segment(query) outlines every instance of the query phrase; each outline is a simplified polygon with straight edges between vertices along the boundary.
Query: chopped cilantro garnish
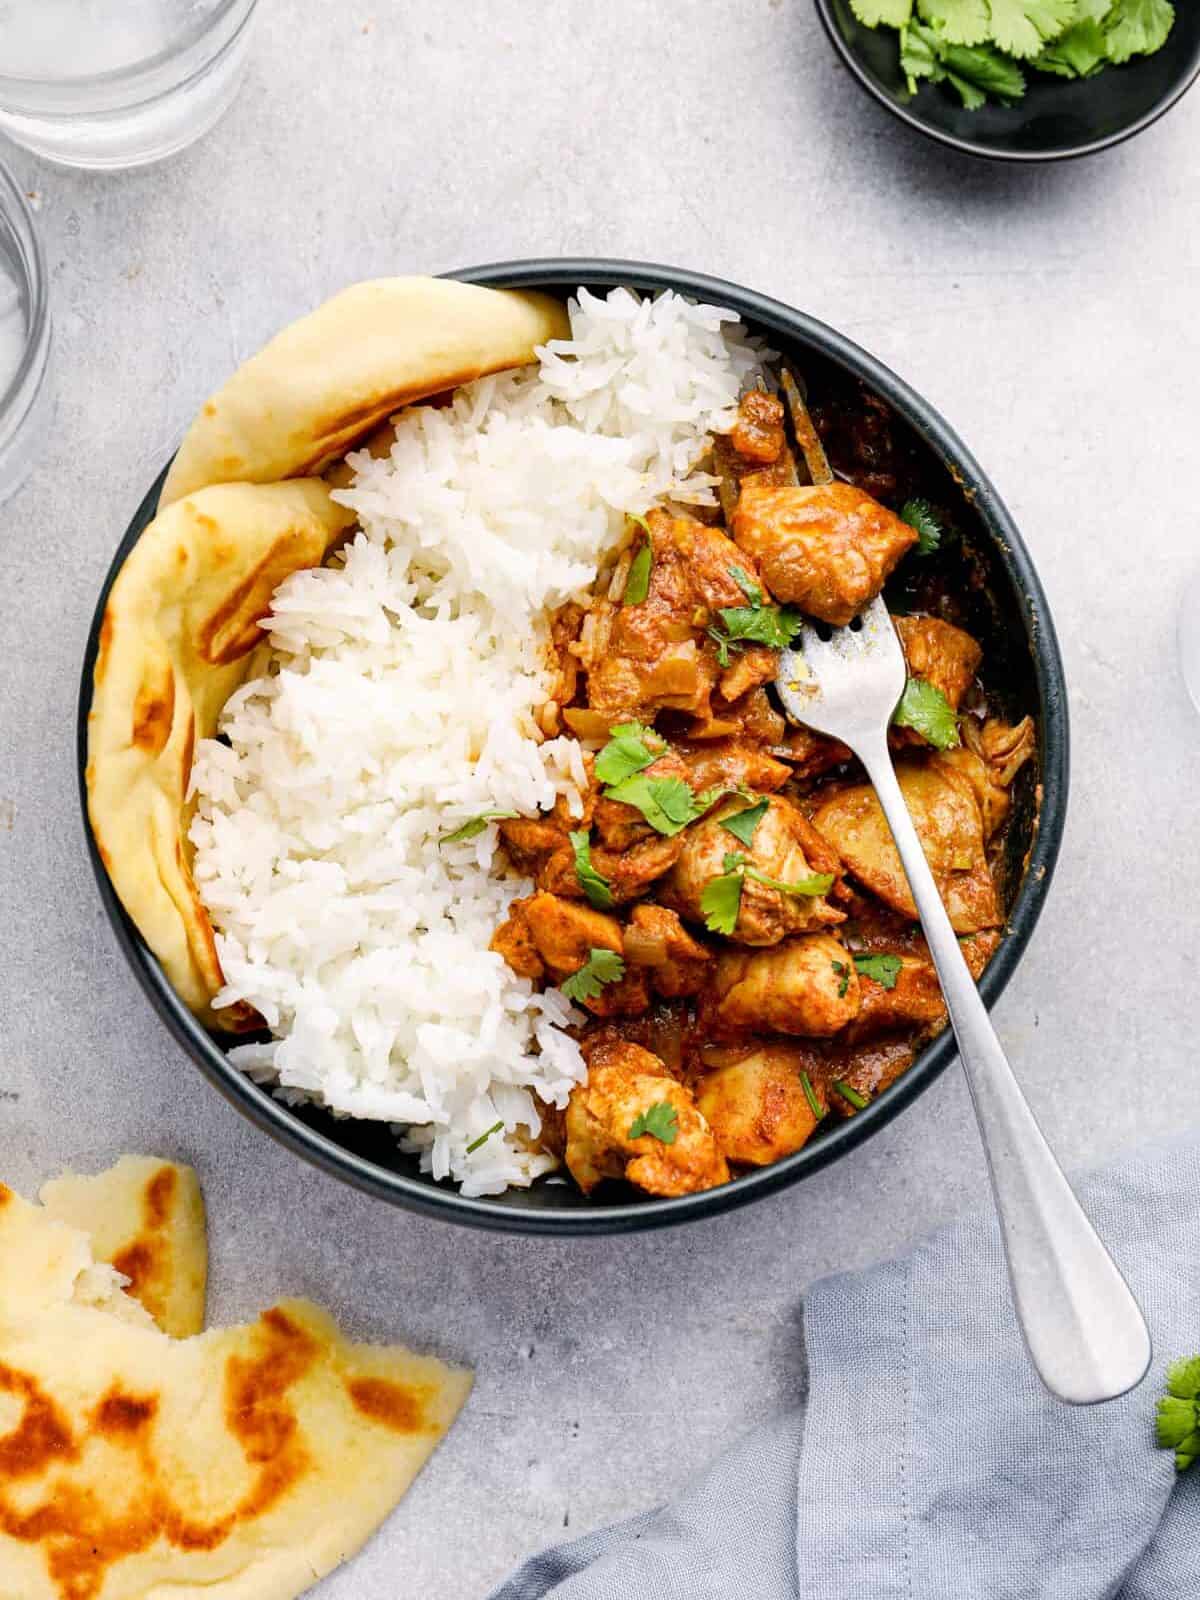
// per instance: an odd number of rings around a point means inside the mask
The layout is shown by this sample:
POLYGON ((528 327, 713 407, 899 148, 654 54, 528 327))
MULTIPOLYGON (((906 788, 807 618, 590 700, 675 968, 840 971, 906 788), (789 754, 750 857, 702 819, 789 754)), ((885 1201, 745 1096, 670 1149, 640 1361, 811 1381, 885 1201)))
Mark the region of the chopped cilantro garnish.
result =
POLYGON ((569 832, 568 837, 573 851, 576 877, 586 897, 592 906, 601 910, 610 910, 615 902, 609 881, 593 867, 591 859, 589 834, 585 831, 569 832))
POLYGON ((734 836, 739 842, 748 847, 752 845, 755 830, 769 808, 769 801, 764 798, 755 804, 724 818, 720 818, 720 826, 734 836))
POLYGON ((634 605, 643 603, 648 597, 653 557, 652 544, 647 540, 641 546, 630 564, 623 599, 623 605, 634 605))
POLYGON ((629 1130, 629 1137, 633 1139, 648 1135, 667 1145, 675 1144, 678 1133, 678 1114, 676 1108, 668 1101, 661 1101, 653 1104, 636 1117, 629 1130))
POLYGON ((902 959, 898 956, 890 954, 857 954, 853 956, 855 966, 859 974, 877 983, 886 990, 894 990, 903 965, 902 959))
POLYGON ((825 1111, 816 1094, 811 1080, 807 1072, 802 1071, 800 1075, 801 1086, 807 1102, 815 1120, 819 1122, 825 1117, 825 1111))
POLYGON ((943 693, 927 680, 909 677, 901 699, 892 719, 894 724, 914 729, 936 748, 942 750, 957 747, 960 742, 956 716, 943 693))
POLYGON ((438 840, 438 847, 448 843, 456 843, 470 840, 481 834, 490 823, 501 820, 508 820, 517 817, 518 812, 503 810, 489 810, 474 816, 454 830, 440 836, 438 840))
POLYGON ((744 878, 749 878, 782 893, 799 896, 816 896, 824 893, 833 885, 833 874, 812 874, 801 880, 786 882, 771 877, 749 864, 742 852, 729 852, 723 856, 723 873, 709 880, 701 893, 701 908, 706 917, 706 927, 711 931, 727 935, 732 933, 738 919, 744 878))
POLYGON ((1123 64, 1135 56, 1153 54, 1165 45, 1175 22, 1175 7, 1167 0, 849 0, 855 16, 867 26, 898 29, 900 64, 913 94, 922 80, 949 85, 970 110, 983 106, 989 98, 1009 105, 1023 96, 1027 85, 1023 67, 1068 78, 1090 77, 1106 67, 1123 64))
POLYGON ((636 721, 632 721, 611 727, 609 743, 600 751, 595 760, 594 773, 597 780, 604 785, 617 785, 626 778, 652 764, 666 747, 665 741, 650 728, 636 721))
POLYGON ((723 608, 718 611, 723 628, 712 626, 707 630, 717 646, 718 661, 721 666, 729 666, 730 652, 740 651, 752 643, 778 650, 787 649, 803 625, 802 615, 792 608, 761 604, 743 607, 723 608))
POLYGON ((833 973, 841 978, 837 992, 839 998, 844 998, 848 990, 850 978, 850 967, 848 963, 835 960, 831 962, 833 973))
POLYGON ((752 607, 762 606, 763 601, 763 592, 761 586, 751 578, 747 572, 739 565, 732 565, 729 570, 731 575, 752 607))
POLYGON ((738 919, 744 877, 739 869, 710 879, 701 892, 700 903, 706 919, 706 927, 709 931, 731 936, 738 919))
POLYGON ((503 1121, 498 1121, 466 1147, 466 1153, 471 1154, 480 1148, 496 1133, 503 1129, 503 1121))
POLYGON ((602 986, 619 981, 624 976, 625 964, 620 954, 608 949, 592 948, 582 966, 559 985, 562 993, 570 1000, 580 1002, 597 998, 601 994, 602 986))
POLYGON ((700 817, 714 802, 721 791, 714 789, 696 794, 683 779, 677 777, 649 778, 639 771, 605 790, 605 798, 636 807, 655 830, 670 838, 700 817))
POLYGON ((918 535, 917 555, 928 556, 939 548, 944 532, 940 519, 929 501, 922 498, 910 498, 905 504, 900 514, 902 520, 914 529, 918 535))
POLYGON ((1174 1450, 1176 1470, 1182 1472, 1191 1467, 1200 1456, 1200 1356, 1174 1362, 1168 1370, 1166 1385, 1167 1393, 1157 1402, 1156 1437, 1159 1447, 1174 1450))
POLYGON ((850 1106, 855 1110, 865 1109, 869 1104, 869 1099, 851 1085, 839 1079, 834 1079, 831 1084, 834 1091, 850 1106))

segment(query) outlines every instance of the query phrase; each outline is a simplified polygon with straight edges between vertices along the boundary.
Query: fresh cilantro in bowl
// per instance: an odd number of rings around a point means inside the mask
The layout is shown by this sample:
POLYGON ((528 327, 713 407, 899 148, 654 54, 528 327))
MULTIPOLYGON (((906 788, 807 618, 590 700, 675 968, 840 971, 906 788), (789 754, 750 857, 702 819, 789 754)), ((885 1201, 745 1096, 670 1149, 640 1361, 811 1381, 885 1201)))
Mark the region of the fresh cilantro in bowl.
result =
POLYGON ((1135 56, 1153 54, 1164 46, 1175 21, 1175 8, 1168 0, 850 0, 851 11, 865 26, 897 29, 901 66, 912 94, 923 80, 948 85, 969 109, 979 109, 990 99, 1009 106, 1025 95, 1029 70, 1071 79, 1090 78, 1110 66, 1125 64, 1135 56))

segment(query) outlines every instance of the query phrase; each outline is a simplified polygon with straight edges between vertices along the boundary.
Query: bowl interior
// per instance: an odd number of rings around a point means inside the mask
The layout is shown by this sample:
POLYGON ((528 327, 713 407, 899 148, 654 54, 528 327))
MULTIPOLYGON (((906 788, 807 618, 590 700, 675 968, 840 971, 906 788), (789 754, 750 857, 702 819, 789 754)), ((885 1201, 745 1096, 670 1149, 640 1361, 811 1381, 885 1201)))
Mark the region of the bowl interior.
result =
POLYGON ((1028 73, 1028 90, 1013 108, 990 104, 976 111, 967 110, 947 86, 926 83, 911 97, 899 65, 895 30, 867 28, 854 17, 849 0, 816 0, 833 43, 858 81, 909 125, 959 149, 995 158, 1036 161, 1088 154, 1131 136, 1169 109, 1200 73, 1200 7, 1179 4, 1172 33, 1162 50, 1086 80, 1069 81, 1039 73, 1028 73))
MULTIPOLYGON (((1049 884, 1061 834, 1067 779, 1066 701, 1059 653, 1044 596, 1012 521, 972 458, 939 416, 885 368, 832 330, 774 301, 726 283, 671 269, 587 261, 513 264, 467 270, 458 277, 505 287, 535 287, 565 296, 582 283, 600 293, 620 283, 652 292, 667 286, 734 309, 804 376, 815 411, 868 393, 884 403, 896 443, 894 467, 905 492, 925 493, 951 516, 954 533, 942 555, 888 596, 898 608, 922 600, 921 588, 946 581, 969 596, 962 619, 986 647, 986 679, 1000 707, 1012 717, 1034 714, 1040 734, 1039 771, 1024 774, 1008 841, 1005 889, 1009 913, 1006 937, 980 984, 988 1003, 999 995, 1032 930, 1049 884)), ((288 1108, 228 1064, 219 1039, 206 1032, 178 999, 116 898, 87 830, 87 838, 102 897, 133 969, 172 1031, 218 1088, 271 1133, 307 1158, 383 1198, 455 1220, 516 1231, 595 1232, 661 1225, 723 1210, 779 1188, 836 1158, 876 1130, 924 1089, 951 1059, 953 1046, 947 1033, 928 1046, 906 1074, 864 1112, 822 1134, 794 1156, 712 1191, 671 1200, 636 1199, 621 1189, 588 1199, 561 1181, 551 1180, 492 1199, 465 1199, 452 1187, 424 1178, 382 1125, 335 1119, 318 1110, 288 1108)), ((121 543, 97 608, 84 664, 78 733, 80 782, 86 760, 86 724, 99 626, 108 586, 156 509, 161 478, 150 489, 121 543)))

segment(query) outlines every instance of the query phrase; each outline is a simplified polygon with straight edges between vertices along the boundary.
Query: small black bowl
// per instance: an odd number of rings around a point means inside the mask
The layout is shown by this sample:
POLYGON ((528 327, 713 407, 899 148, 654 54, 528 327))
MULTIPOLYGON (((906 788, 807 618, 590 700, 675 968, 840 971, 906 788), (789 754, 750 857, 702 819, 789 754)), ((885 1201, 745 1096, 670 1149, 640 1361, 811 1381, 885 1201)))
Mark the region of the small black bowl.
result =
POLYGON ((976 111, 966 110, 948 86, 926 83, 911 97, 899 64, 896 30, 867 28, 855 18, 848 0, 816 0, 817 11, 833 46, 857 83, 904 124, 960 152, 991 159, 1027 163, 1069 159, 1099 152, 1134 136, 1167 112, 1200 76, 1200 5, 1178 4, 1175 25, 1161 51, 1106 70, 1091 79, 1069 81, 1030 71, 1026 95, 1012 108, 990 103, 976 111))
MULTIPOLYGON (((469 269, 452 276, 502 288, 536 288, 565 298, 582 284, 601 294, 618 284, 653 293, 667 288, 733 309, 806 377, 814 405, 835 392, 872 395, 887 408, 906 460, 938 503, 951 510, 959 535, 945 558, 971 599, 967 624, 984 645, 996 700, 1011 717, 1032 713, 1039 726, 1039 762, 1018 793, 1007 856, 1008 916, 1004 937, 979 986, 988 1005, 998 998, 1029 940, 1048 890, 1064 827, 1068 779, 1068 712, 1061 657, 1045 596, 1017 529, 990 482, 948 424, 906 384, 859 347, 817 320, 751 290, 680 269, 586 258, 515 262, 469 269)), ((674 1224, 718 1213, 786 1187, 850 1151, 923 1093, 954 1057, 954 1043, 947 1031, 923 1050, 906 1074, 862 1112, 830 1129, 791 1157, 716 1189, 674 1199, 585 1197, 571 1186, 544 1182, 494 1198, 469 1198, 424 1176, 382 1125, 333 1118, 320 1110, 288 1107, 229 1063, 221 1039, 205 1030, 176 994, 116 897, 88 826, 84 777, 93 673, 107 591, 156 509, 165 469, 144 498, 120 544, 99 598, 84 658, 77 728, 79 781, 88 847, 104 907, 134 973, 171 1031, 216 1088, 263 1129, 310 1162, 377 1197, 445 1220, 510 1231, 586 1235, 674 1224)))

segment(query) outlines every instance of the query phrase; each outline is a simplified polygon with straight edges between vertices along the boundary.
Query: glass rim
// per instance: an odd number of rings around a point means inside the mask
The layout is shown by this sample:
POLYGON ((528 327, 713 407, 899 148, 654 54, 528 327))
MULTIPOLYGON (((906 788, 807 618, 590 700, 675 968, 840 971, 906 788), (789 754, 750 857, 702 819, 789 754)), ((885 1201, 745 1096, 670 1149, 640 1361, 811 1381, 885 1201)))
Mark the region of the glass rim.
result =
POLYGON ((0 445, 4 442, 6 424, 11 422, 13 434, 20 426, 23 414, 34 402, 40 381, 37 368, 43 364, 49 329, 49 285, 44 254, 32 210, 14 176, 4 163, 0 161, 0 214, 12 225, 19 251, 17 270, 23 273, 28 311, 24 348, 16 369, 8 383, 0 391, 0 445), (28 404, 21 408, 21 396, 33 379, 28 404))
MULTIPOLYGON (((58 77, 0 71, 0 98, 9 92, 15 94, 18 103, 7 108, 25 113, 35 108, 20 101, 21 93, 43 91, 52 99, 64 94, 112 90, 150 78, 198 51, 216 31, 241 9, 244 13, 230 37, 235 37, 257 6, 259 0, 220 0, 213 10, 186 27, 163 49, 125 65, 94 72, 58 77)), ((223 49, 230 40, 222 38, 218 50, 223 49)))

